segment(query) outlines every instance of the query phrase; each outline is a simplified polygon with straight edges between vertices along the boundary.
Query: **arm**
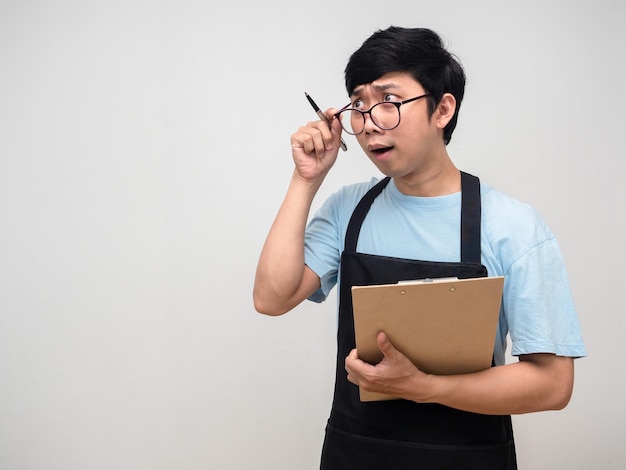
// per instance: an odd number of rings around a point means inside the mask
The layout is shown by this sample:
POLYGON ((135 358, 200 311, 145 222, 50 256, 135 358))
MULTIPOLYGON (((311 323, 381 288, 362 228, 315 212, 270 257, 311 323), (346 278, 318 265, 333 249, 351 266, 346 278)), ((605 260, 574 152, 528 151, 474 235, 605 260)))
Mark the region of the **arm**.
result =
MULTIPOLYGON (((272 315, 280 315, 292 309, 318 289, 320 285, 320 280, 315 273, 306 266, 304 260, 304 234, 308 216, 312 202, 326 175, 336 160, 340 142, 341 124, 334 120, 332 131, 324 121, 317 121, 300 128, 291 138, 292 151, 295 167, 287 193, 269 233, 261 253, 257 268, 253 296, 255 309, 261 313, 272 315)), ((332 116, 334 110, 328 110, 327 115, 332 116)))
POLYGON ((518 363, 495 367, 476 373, 447 376, 437 376, 424 373, 414 366, 408 358, 395 349, 384 333, 379 333, 377 340, 384 357, 382 361, 375 366, 365 363, 359 359, 355 349, 350 353, 345 362, 349 381, 364 387, 368 390, 392 395, 422 403, 438 403, 458 409, 477 413, 503 415, 562 409, 567 405, 572 394, 574 375, 573 359, 549 354, 532 354, 521 356, 518 363))

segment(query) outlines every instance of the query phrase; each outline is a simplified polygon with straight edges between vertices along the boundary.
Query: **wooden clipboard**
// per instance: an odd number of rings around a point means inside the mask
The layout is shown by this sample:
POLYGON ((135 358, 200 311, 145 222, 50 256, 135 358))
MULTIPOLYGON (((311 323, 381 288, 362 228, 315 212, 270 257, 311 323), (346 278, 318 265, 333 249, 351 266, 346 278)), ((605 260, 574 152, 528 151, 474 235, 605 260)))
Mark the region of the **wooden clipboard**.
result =
MULTIPOLYGON (((376 343, 376 336, 381 331, 385 332, 394 346, 425 372, 440 375, 471 373, 491 367, 502 296, 504 276, 463 279, 429 279, 386 285, 353 286, 352 290, 356 347, 360 358, 371 364, 379 363, 383 356, 376 343)), ((395 399, 391 396, 370 392, 360 389, 360 401, 373 401, 395 399)))

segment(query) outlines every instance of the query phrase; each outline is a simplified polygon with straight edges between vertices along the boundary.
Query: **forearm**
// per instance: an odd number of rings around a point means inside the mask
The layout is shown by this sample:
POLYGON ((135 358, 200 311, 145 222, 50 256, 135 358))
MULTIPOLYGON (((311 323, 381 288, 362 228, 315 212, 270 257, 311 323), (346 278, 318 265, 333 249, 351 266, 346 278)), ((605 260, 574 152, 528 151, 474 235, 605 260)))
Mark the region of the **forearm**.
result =
POLYGON ((310 293, 310 279, 303 283, 305 276, 304 251, 304 234, 309 213, 312 202, 322 180, 311 182, 305 181, 294 172, 284 200, 268 235, 260 256, 257 268, 253 295, 255 307, 259 312, 272 315, 276 315, 284 313, 292 308, 310 293))
POLYGON ((573 386, 573 359, 541 354, 532 354, 516 363, 492 368, 473 374, 450 376, 423 376, 416 381, 422 384, 413 388, 416 401, 436 402, 461 410, 485 414, 495 414, 499 415, 518 414, 540 411, 562 409, 569 401, 573 386))
POLYGON ((383 355, 382 361, 375 365, 366 363, 358 357, 357 349, 353 349, 346 358, 345 363, 349 381, 369 391, 382 393, 422 403, 437 403, 461 410, 483 414, 500 415, 519 414, 539 411, 560 409, 567 405, 571 396, 574 377, 573 358, 561 357, 550 354, 532 354, 521 356, 518 363, 495 367, 479 372, 460 375, 440 376, 427 374, 420 370, 404 355, 392 345, 385 333, 381 332, 377 336, 377 344, 383 355))

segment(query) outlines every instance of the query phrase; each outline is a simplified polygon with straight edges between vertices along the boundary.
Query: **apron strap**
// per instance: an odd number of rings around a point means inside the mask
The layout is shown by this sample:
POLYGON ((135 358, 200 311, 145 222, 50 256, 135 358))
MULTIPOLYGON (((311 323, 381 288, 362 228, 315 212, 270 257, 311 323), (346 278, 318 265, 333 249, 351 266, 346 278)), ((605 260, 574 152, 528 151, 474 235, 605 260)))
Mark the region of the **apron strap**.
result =
MULTIPOLYGON (((481 230, 480 226, 481 216, 480 183, 477 177, 461 171, 462 204, 461 211, 461 262, 481 263, 481 249, 480 242, 481 230)), ((385 177, 368 191, 359 202, 353 212, 346 232, 344 249, 349 252, 355 252, 361 227, 367 213, 376 197, 380 194, 390 181, 391 177, 385 177)))
POLYGON ((355 252, 360 231, 363 222, 374 200, 382 191, 387 185, 391 179, 390 177, 385 177, 368 191, 359 202, 351 216, 346 233, 344 250, 350 252, 355 252))
POLYGON ((479 178, 461 171, 462 202, 461 217, 461 261, 481 264, 481 199, 479 178))

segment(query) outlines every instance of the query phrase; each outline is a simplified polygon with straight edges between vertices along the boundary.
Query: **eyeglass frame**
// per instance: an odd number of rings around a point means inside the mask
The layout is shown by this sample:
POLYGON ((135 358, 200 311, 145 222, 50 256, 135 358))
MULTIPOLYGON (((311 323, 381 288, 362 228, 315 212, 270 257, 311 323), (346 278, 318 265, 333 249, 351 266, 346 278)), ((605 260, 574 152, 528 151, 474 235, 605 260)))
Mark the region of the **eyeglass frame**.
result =
POLYGON ((342 108, 333 116, 341 121, 340 122, 344 131, 349 134, 354 136, 359 135, 364 132, 366 120, 365 115, 369 114, 372 123, 382 130, 391 130, 397 128, 401 122, 401 116, 400 107, 403 105, 431 95, 430 93, 426 93, 419 96, 398 102, 390 101, 382 101, 371 106, 369 110, 365 111, 355 108, 350 108, 351 103, 342 108), (387 128, 378 125, 372 117, 372 110, 377 106, 383 104, 391 104, 395 106, 398 112, 398 122, 395 126, 387 128), (344 111, 355 111, 360 113, 363 119, 363 129, 357 133, 352 133, 345 128, 341 119, 340 116, 344 111))

